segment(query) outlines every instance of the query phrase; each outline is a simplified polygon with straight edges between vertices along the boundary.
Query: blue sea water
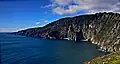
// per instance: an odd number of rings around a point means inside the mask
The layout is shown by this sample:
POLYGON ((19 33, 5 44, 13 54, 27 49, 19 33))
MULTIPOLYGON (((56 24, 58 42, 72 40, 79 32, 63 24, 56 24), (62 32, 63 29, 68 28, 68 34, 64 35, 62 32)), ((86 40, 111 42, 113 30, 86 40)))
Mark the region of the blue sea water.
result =
POLYGON ((91 44, 88 42, 78 42, 63 40, 50 40, 37 38, 25 37, 26 36, 13 35, 4 33, 0 33, 0 45, 1 47, 0 52, 1 60, 1 64, 80 64, 81 62, 88 61, 97 56, 100 56, 106 54, 103 52, 101 52, 96 49, 96 45, 91 44))

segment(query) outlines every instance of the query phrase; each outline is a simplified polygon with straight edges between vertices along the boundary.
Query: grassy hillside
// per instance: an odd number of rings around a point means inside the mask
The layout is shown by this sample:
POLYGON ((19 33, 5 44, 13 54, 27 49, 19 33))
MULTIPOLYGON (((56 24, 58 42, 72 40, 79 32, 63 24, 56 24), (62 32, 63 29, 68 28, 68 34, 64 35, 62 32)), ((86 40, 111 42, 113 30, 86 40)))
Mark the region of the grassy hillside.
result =
MULTIPOLYGON (((120 52, 114 52, 112 53, 107 55, 101 56, 103 57, 98 57, 90 61, 90 64, 120 64, 120 52)), ((84 63, 87 64, 88 64, 88 62, 84 63)))

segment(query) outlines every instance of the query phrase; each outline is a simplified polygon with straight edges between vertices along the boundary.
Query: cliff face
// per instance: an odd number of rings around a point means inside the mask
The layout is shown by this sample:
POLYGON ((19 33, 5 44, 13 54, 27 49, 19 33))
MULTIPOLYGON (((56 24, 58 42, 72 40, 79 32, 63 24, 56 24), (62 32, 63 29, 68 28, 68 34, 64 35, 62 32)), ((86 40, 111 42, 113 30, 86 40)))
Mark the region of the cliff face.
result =
POLYGON ((88 24, 90 25, 86 26, 88 28, 85 28, 85 26, 83 27, 83 31, 85 34, 85 38, 90 40, 91 42, 100 46, 102 50, 103 49, 105 51, 120 51, 120 15, 118 14, 97 14, 96 16, 98 17, 96 18, 90 23, 88 24))
POLYGON ((78 16, 71 18, 64 18, 51 23, 43 27, 35 28, 24 30, 14 33, 15 34, 28 36, 33 37, 37 37, 51 39, 60 39, 69 38, 69 40, 73 40, 78 41, 82 39, 86 39, 90 41, 94 44, 96 44, 102 49, 100 50, 109 51, 120 51, 120 14, 110 13, 99 13, 95 14, 89 15, 84 15, 78 16))

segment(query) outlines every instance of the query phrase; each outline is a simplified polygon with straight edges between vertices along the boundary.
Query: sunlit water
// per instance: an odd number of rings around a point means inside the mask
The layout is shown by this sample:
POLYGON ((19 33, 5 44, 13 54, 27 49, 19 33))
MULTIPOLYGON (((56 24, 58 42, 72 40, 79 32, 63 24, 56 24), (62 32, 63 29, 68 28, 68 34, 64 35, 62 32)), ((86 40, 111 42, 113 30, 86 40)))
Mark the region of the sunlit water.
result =
POLYGON ((49 40, 36 38, 32 38, 23 36, 14 35, 2 33, 0 33, 0 39, 1 49, 0 53, 1 57, 1 63, 4 64, 80 64, 81 60, 82 62, 87 61, 88 61, 97 56, 99 56, 104 54, 106 53, 101 52, 96 49, 96 45, 91 44, 87 42, 76 42, 76 43, 72 41, 62 40, 49 40))

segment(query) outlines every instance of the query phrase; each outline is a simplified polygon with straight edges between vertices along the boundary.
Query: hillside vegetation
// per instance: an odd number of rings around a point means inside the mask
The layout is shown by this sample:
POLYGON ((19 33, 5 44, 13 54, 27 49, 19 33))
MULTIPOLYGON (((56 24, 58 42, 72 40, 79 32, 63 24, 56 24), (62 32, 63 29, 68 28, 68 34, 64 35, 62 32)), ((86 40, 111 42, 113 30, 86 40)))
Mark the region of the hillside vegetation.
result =
MULTIPOLYGON (((115 52, 107 55, 101 56, 103 57, 98 57, 94 59, 89 62, 91 64, 120 64, 120 52, 115 52)), ((87 64, 88 64, 88 62, 84 63, 87 64)))
POLYGON ((71 40, 78 41, 82 39, 86 39, 90 41, 92 42, 90 43, 97 44, 99 46, 102 51, 107 51, 105 52, 110 51, 110 52, 115 51, 120 51, 120 14, 114 13, 95 13, 97 14, 83 15, 82 15, 74 17, 63 18, 48 24, 49 25, 47 25, 43 27, 33 28, 25 30, 19 31, 13 34, 28 36, 31 37, 36 37, 50 39, 60 39, 69 38, 69 40, 71 40))

